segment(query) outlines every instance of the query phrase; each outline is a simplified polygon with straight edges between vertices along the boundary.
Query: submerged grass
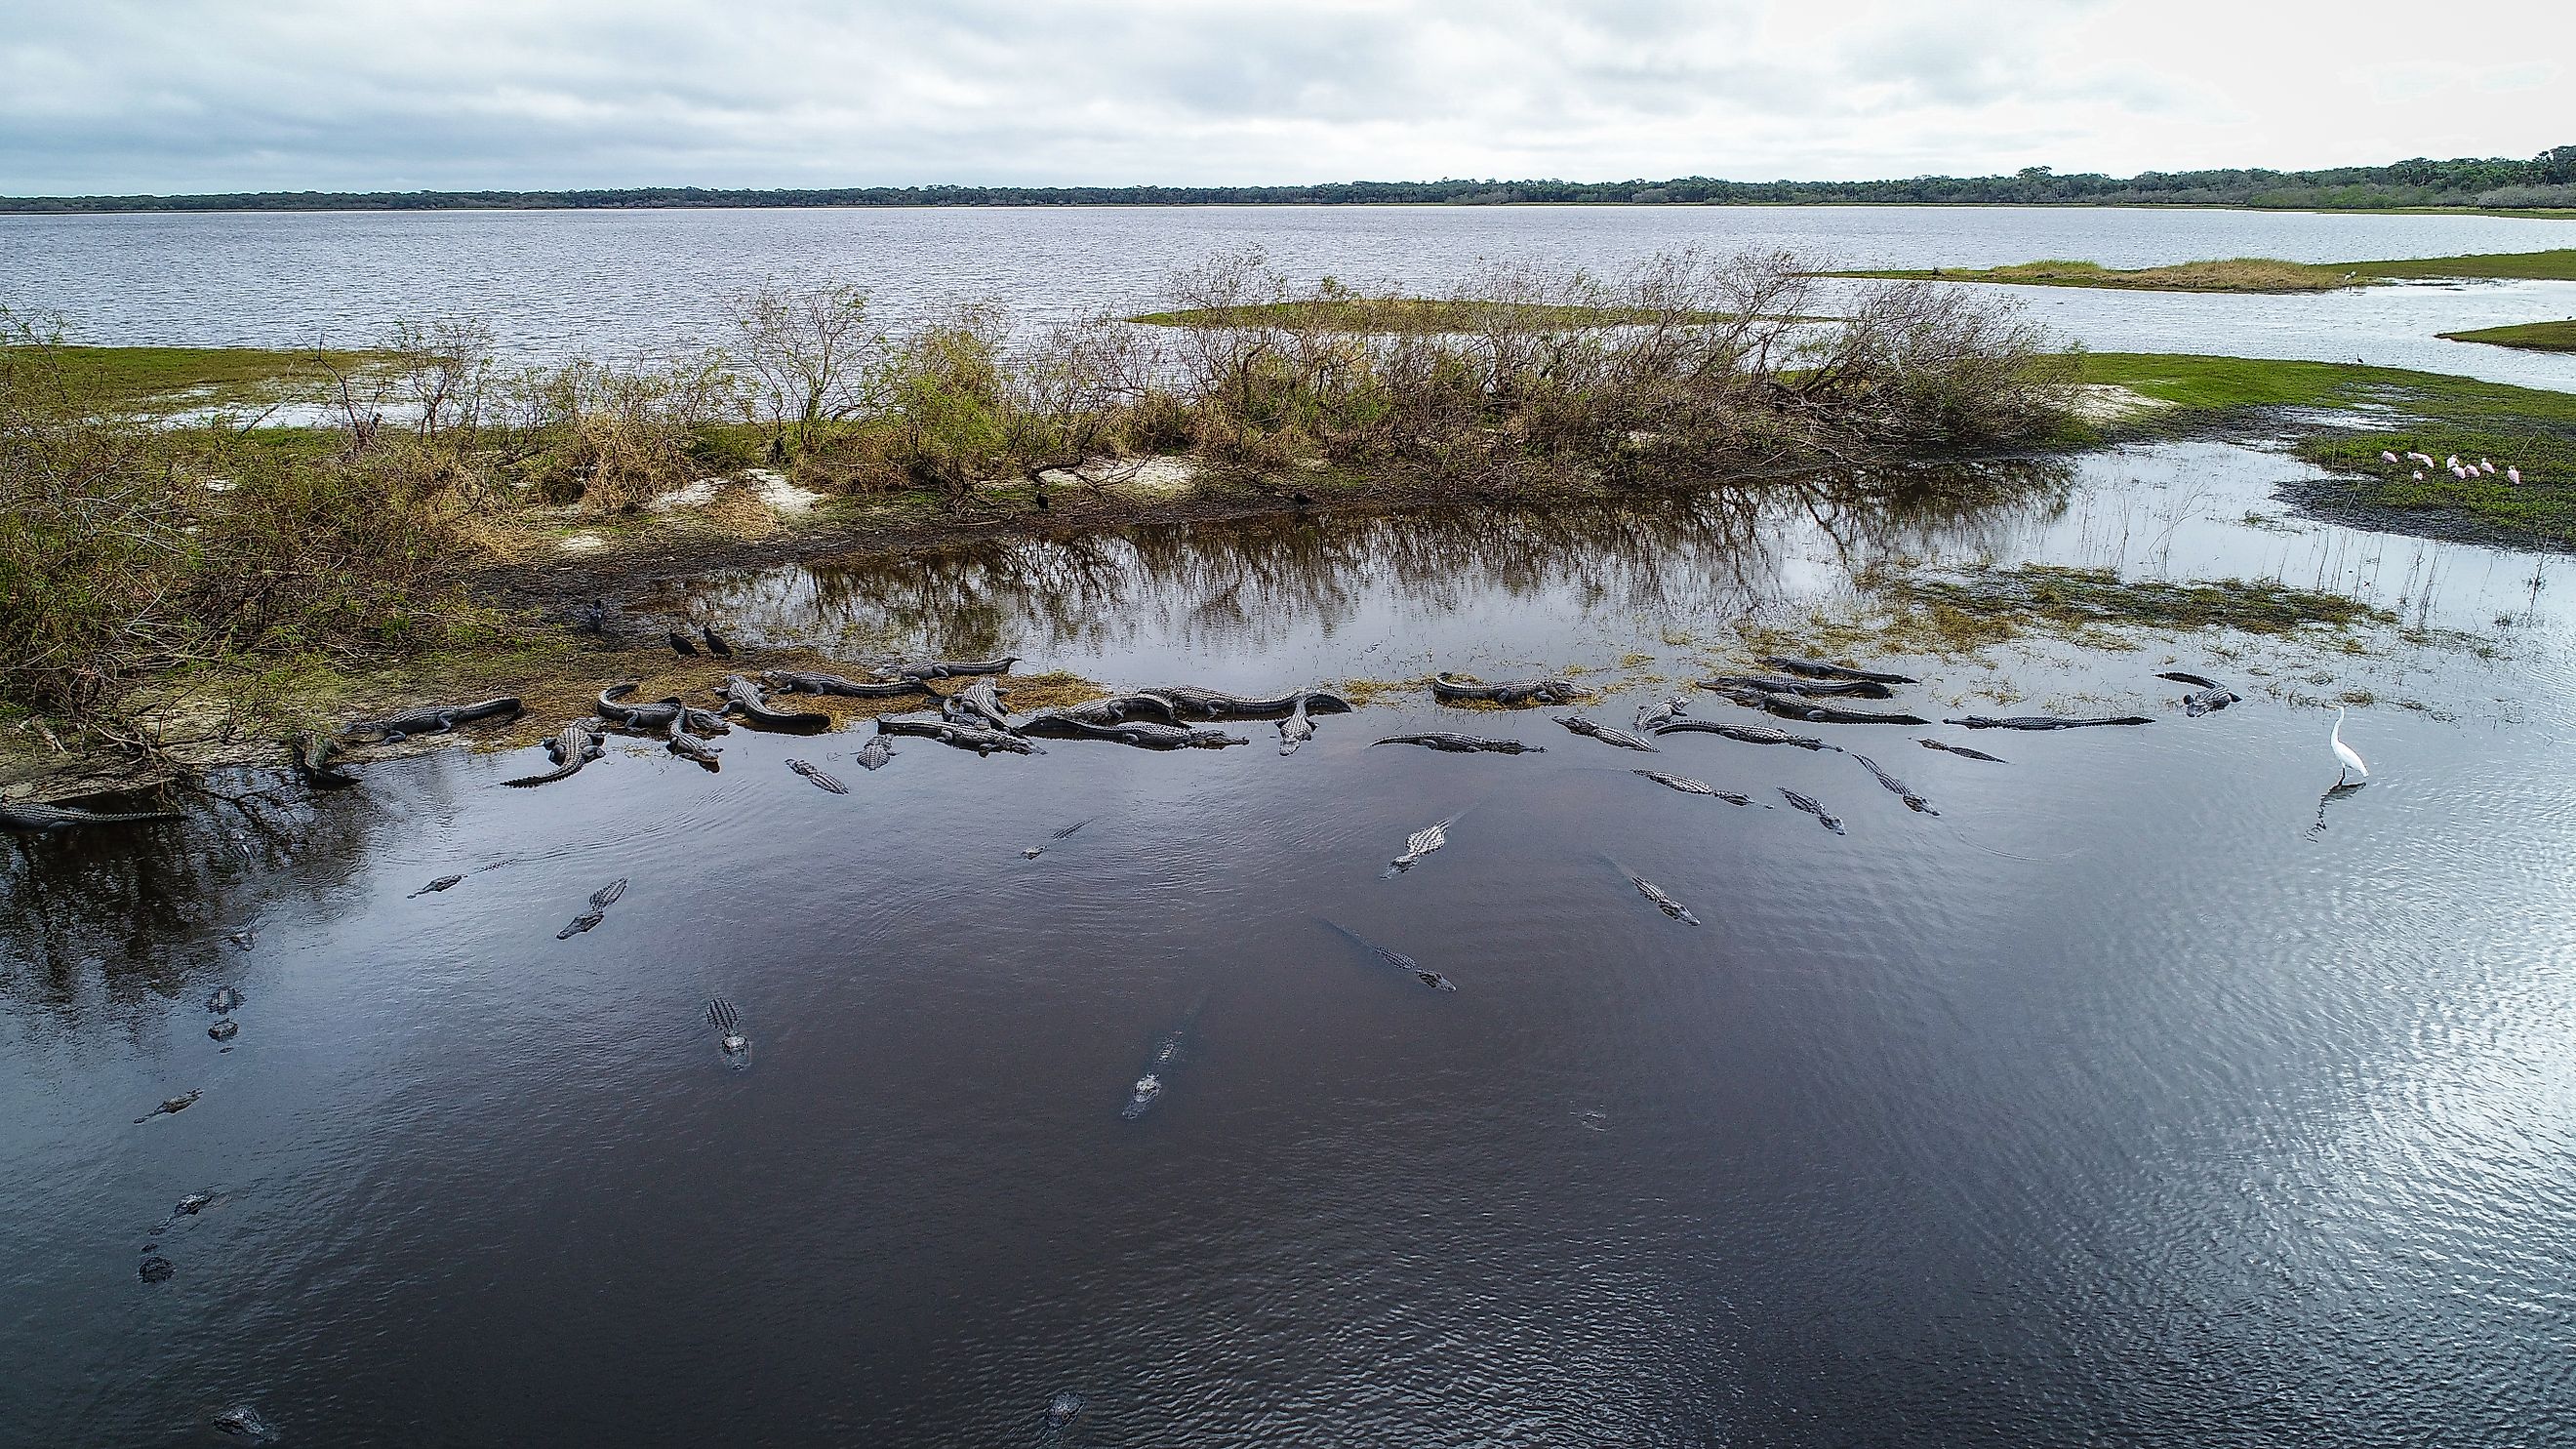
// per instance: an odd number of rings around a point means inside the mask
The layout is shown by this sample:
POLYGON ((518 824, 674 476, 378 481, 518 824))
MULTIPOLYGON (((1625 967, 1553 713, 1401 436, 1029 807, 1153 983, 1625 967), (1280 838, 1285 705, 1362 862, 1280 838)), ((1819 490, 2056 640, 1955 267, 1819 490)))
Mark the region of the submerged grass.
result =
POLYGON ((266 403, 301 387, 324 380, 331 371, 350 373, 393 364, 395 356, 388 352, 137 346, 59 348, 62 386, 101 407, 150 411, 162 407, 266 403))

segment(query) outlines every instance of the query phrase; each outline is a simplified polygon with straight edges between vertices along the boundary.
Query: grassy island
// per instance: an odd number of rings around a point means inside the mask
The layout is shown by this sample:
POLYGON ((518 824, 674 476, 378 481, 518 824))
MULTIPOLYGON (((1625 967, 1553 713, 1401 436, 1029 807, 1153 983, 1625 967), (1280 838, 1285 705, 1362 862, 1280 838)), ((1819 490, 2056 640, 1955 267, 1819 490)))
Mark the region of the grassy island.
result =
POLYGON ((1978 269, 1855 270, 1831 273, 1839 277, 2222 293, 2288 293, 2329 291, 2396 281, 2462 279, 2576 280, 2576 248, 2527 253, 2310 264, 2266 258, 2244 258, 2193 262, 2142 269, 2111 269, 2089 261, 2049 260, 1978 269))
POLYGON ((2576 319, 2561 321, 2504 326, 2438 334, 2447 340, 2481 343, 2527 350, 2554 352, 2576 352, 2576 319))

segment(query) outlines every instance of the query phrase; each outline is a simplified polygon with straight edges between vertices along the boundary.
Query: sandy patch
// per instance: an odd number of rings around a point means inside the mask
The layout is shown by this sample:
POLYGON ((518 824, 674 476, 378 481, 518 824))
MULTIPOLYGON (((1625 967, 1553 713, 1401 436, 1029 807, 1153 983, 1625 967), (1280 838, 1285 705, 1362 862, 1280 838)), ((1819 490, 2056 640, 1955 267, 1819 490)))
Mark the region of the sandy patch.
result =
POLYGON ((2095 423, 2110 423, 2171 407, 2171 403, 2117 384, 2082 384, 2071 388, 2067 406, 2079 417, 2095 423))

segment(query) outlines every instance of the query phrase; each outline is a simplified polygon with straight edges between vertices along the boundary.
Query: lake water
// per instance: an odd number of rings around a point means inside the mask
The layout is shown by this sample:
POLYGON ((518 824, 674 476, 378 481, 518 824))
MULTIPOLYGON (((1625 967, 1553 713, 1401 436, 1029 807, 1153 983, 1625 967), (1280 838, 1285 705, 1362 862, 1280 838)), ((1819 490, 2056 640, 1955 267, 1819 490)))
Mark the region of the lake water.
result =
MULTIPOLYGON (((1785 249, 1849 267, 1980 266, 2062 256, 2128 266, 2253 255, 2324 261, 2537 250, 2576 244, 2576 224, 2515 218, 2059 208, 1218 207, 1128 208, 0 216, 0 303, 65 318, 78 341, 363 346, 399 319, 463 313, 491 319, 509 347, 527 356, 622 355, 721 336, 723 297, 765 279, 851 278, 871 286, 888 321, 900 323, 962 301, 997 301, 1030 318, 1149 308, 1172 272, 1216 253, 1257 246, 1292 274, 1442 291, 1487 258, 1613 272, 1657 251, 1785 249)), ((2576 358, 2440 341, 2437 332, 2576 316, 2576 282, 2386 287, 2317 297, 2254 297, 2016 289, 2059 332, 2097 348, 2369 362, 2576 390, 2576 358)))
MULTIPOLYGON (((2319 527, 2268 501, 2302 467, 2257 449, 2203 442, 2119 451, 1954 490, 1811 483, 1598 510, 1267 520, 686 580, 636 611, 702 611, 741 644, 1010 651, 1108 683, 1241 685, 1591 666, 1604 721, 1740 653, 1733 628, 1847 615, 1871 564, 2060 561, 2164 578, 2263 577, 2351 593, 2404 619, 2354 654, 2329 639, 2165 638, 2129 653, 2033 642, 1965 661, 1893 657, 1921 714, 2142 711, 2155 725, 2049 733, 1809 726, 1898 774, 1942 813, 1912 815, 1849 757, 1677 734, 1649 757, 1573 736, 1543 712, 1458 712, 1397 691, 1283 759, 1259 722, 1245 747, 1164 755, 1076 741, 989 760, 913 739, 877 774, 849 759, 865 736, 730 734, 712 777, 634 741, 559 786, 499 789, 537 754, 452 751, 372 764, 359 790, 210 804, 183 823, 40 840, 7 856, 0 986, 0 1442, 197 1443, 217 1409, 247 1399, 294 1444, 2539 1445, 2576 1437, 2576 796, 2567 789, 2576 634, 2563 561, 2319 527), (1544 754, 1451 756, 1369 742, 1429 725, 1526 739, 1544 754), (2154 673, 2179 667, 2237 683, 2243 704, 2186 720, 2154 673), (1118 1110, 1163 1033, 1188 1028, 1155 1110, 1131 1123, 1118 1110), (1436 993, 1354 949, 1325 920, 1415 956, 1458 986, 1436 993), (716 995, 738 1005, 751 1065, 729 1070, 704 1013, 716 995), (2331 703, 2373 778, 2332 797, 2331 703), (1409 832, 1451 815, 1447 848, 1383 879, 1409 832), (1747 807, 1657 788, 1639 765, 1746 792, 1747 807), (230 1052, 207 1038, 209 992, 243 992, 230 1052), (588 934, 555 933, 613 878, 631 885, 588 934), (1669 890, 1705 924, 1667 920, 1618 868, 1669 890), (1088 1403, 1061 1433, 1039 1418, 1064 1389, 1088 1403), (1788 808, 1782 786, 1815 796, 1849 834, 1788 808), (832 796, 788 771, 807 757, 850 784, 832 796), (1917 736, 1975 744, 2008 765, 1922 750, 1917 736), (146 1241, 176 1272, 138 1281, 146 1241)), ((1699 691, 1697 717, 1766 722, 1699 691)))

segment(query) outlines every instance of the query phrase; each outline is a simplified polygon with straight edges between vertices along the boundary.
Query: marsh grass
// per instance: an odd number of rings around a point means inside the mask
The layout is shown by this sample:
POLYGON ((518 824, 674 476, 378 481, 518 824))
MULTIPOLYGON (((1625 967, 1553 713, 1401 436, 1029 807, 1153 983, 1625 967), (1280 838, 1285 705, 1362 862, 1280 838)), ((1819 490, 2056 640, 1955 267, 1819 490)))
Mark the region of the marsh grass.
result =
POLYGON ((2319 292, 2405 280, 2476 279, 2576 280, 2576 248, 2541 252, 2307 264, 2269 258, 2241 258, 2192 262, 2142 269, 2115 269, 2081 260, 2047 260, 1987 268, 1840 271, 1829 276, 2144 290, 2257 293, 2319 292))
POLYGON ((2527 350, 2551 352, 2576 352, 2576 319, 2559 321, 2503 326, 2437 334, 2445 340, 2472 342, 2527 350))

